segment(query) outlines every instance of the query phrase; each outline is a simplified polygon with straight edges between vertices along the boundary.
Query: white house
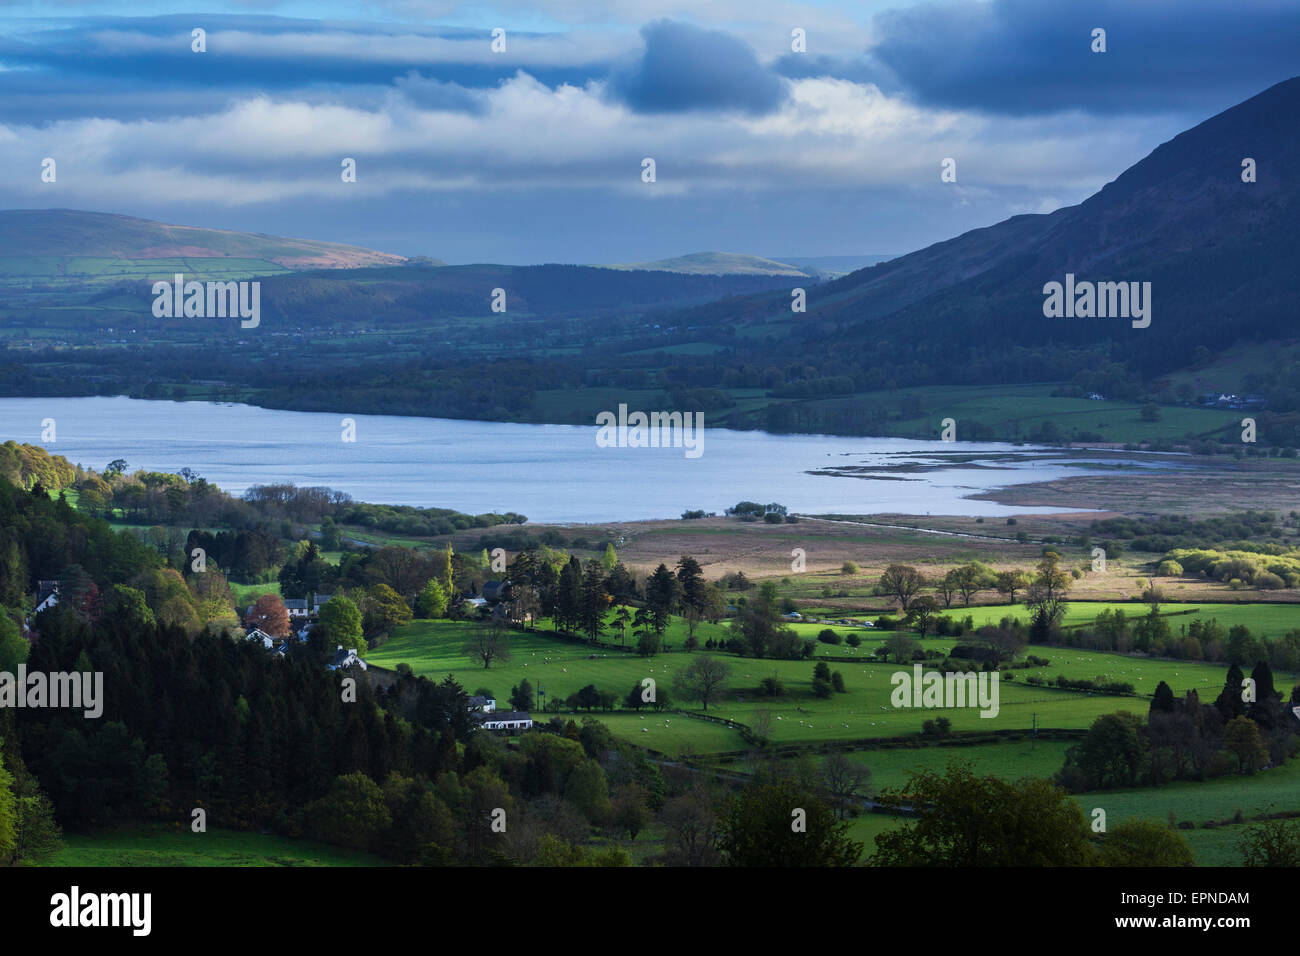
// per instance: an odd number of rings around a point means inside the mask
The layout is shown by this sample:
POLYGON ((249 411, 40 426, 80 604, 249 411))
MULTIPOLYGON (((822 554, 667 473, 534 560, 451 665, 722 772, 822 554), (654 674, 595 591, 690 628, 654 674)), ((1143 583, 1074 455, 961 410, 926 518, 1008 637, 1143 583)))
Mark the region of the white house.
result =
POLYGON ((532 728, 533 721, 529 713, 514 711, 506 711, 486 715, 482 718, 481 725, 485 730, 524 730, 532 728))
POLYGON ((58 598, 61 582, 57 579, 42 579, 38 581, 37 596, 37 604, 32 612, 33 616, 58 604, 58 598))
POLYGON ((284 599, 283 603, 288 613, 290 619, 304 619, 310 616, 309 609, 309 601, 305 598, 300 599, 284 599))
POLYGON ((468 709, 473 712, 493 713, 496 709, 496 699, 480 696, 472 696, 468 698, 468 709))
POLYGON ((256 640, 260 641, 265 649, 270 650, 276 645, 276 638, 256 627, 249 630, 246 634, 246 640, 256 640))
POLYGON ((367 663, 358 656, 356 648, 344 649, 340 644, 337 649, 332 663, 328 665, 328 670, 335 671, 341 668, 345 669, 355 666, 359 666, 361 670, 367 670, 367 663))

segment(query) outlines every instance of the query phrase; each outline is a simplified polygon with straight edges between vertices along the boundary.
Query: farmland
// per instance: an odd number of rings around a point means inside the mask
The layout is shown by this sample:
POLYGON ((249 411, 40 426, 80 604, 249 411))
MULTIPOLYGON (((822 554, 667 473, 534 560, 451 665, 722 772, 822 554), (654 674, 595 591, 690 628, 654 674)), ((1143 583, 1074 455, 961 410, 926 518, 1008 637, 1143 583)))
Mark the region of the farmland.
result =
MULTIPOLYGON (((890 704, 892 673, 909 668, 875 662, 835 662, 831 667, 842 672, 847 692, 822 700, 812 694, 812 662, 741 658, 726 654, 732 673, 727 694, 707 710, 710 715, 752 726, 762 710, 770 721, 769 738, 774 745, 815 744, 896 737, 920 733, 924 720, 947 715, 955 732, 1029 732, 1035 727, 1085 730, 1097 717, 1123 709, 1145 714, 1147 697, 1128 698, 1025 685, 1024 676, 1032 672, 1048 679, 1105 679, 1132 683, 1140 695, 1148 695, 1164 679, 1178 697, 1193 689, 1204 699, 1213 699, 1222 688, 1227 667, 1199 662, 1159 660, 1065 648, 1030 645, 1025 652, 1051 661, 1046 667, 1017 671, 1000 683, 1000 711, 995 717, 982 718, 976 710, 895 709, 890 704), (759 697, 758 682, 769 675, 781 679, 787 692, 779 698, 759 697)), ((407 663, 415 674, 439 679, 450 673, 468 689, 484 687, 504 702, 513 687, 526 677, 550 701, 561 701, 589 683, 622 697, 647 677, 659 686, 670 687, 674 673, 688 663, 691 655, 677 649, 646 659, 632 653, 560 640, 543 629, 510 635, 511 659, 483 669, 461 651, 474 624, 448 621, 418 621, 397 630, 391 639, 368 653, 367 662, 391 669, 407 663)), ((744 744, 737 733, 717 725, 670 714, 667 722, 641 714, 610 715, 597 712, 619 735, 638 745, 675 754, 688 747, 697 754, 739 749, 744 744)), ((954 639, 926 639, 926 650, 951 651, 954 639)), ((1296 675, 1277 674, 1277 687, 1285 696, 1296 675)), ((874 637, 856 650, 864 659, 882 639, 874 637)), ((697 705, 675 702, 686 709, 697 710, 697 705)))
POLYGON ((213 828, 205 833, 195 834, 185 825, 146 824, 126 827, 93 835, 66 834, 62 851, 49 864, 55 866, 98 867, 174 867, 178 866, 229 867, 380 866, 383 860, 368 854, 304 840, 297 840, 274 835, 213 828))

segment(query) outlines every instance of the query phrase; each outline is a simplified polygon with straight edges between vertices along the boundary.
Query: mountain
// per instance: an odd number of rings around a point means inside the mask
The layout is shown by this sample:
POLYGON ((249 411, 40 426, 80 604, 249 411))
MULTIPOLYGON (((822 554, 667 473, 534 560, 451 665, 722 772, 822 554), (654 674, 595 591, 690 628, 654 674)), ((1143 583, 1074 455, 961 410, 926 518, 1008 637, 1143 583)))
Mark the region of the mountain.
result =
POLYGON ((161 223, 123 215, 63 209, 42 210, 0 210, 0 257, 96 258, 134 260, 177 258, 231 258, 266 261, 290 270, 398 265, 405 261, 404 257, 349 245, 161 223))
POLYGON ((788 291, 690 310, 670 320, 705 326, 762 325, 766 339, 786 354, 842 363, 852 358, 868 365, 913 363, 915 383, 1002 378, 1046 380, 1090 357, 1122 363, 1148 377, 1187 365, 1205 349, 1213 353, 1237 343, 1293 337, 1300 288, 1300 250, 1295 229, 1300 213, 1300 133, 1293 118, 1300 113, 1300 79, 1285 81, 1167 141, 1082 203, 1047 214, 1017 216, 808 289, 807 314, 792 317, 788 291), (1152 282, 1152 320, 1149 328, 1133 328, 1127 319, 1045 318, 1043 285, 1063 280, 1068 272, 1081 280, 1152 282), (1243 159, 1255 160, 1257 182, 1243 182, 1243 159), (1016 349, 1040 349, 1040 369, 1027 357, 1013 358, 1016 349), (1062 360, 1049 370, 1051 355, 1062 360), (771 331, 779 321, 785 335, 771 331))
POLYGON ((661 271, 705 275, 777 275, 797 277, 810 277, 816 274, 790 264, 752 255, 720 252, 699 252, 673 258, 639 263, 605 265, 600 267, 626 271, 661 271))
POLYGON ((775 261, 789 264, 812 274, 832 278, 837 278, 855 271, 895 258, 895 255, 869 255, 807 257, 803 256, 772 256, 775 261))

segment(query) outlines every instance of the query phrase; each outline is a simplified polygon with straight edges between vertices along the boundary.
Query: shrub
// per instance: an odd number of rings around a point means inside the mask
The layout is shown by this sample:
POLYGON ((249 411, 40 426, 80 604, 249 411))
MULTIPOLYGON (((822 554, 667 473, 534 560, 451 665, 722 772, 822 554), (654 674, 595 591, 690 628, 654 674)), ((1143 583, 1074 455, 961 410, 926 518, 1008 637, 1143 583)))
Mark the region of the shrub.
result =
POLYGON ((818 640, 826 644, 837 645, 841 644, 841 637, 837 632, 830 628, 825 628, 820 631, 818 635, 818 640))
POLYGON ((1279 589, 1285 586, 1285 583, 1280 576, 1269 571, 1260 571, 1254 576, 1253 583, 1255 587, 1263 589, 1279 589))
POLYGON ((854 575, 859 573, 859 567, 854 561, 846 561, 842 564, 841 573, 845 575, 854 575))
POLYGON ((855 648, 861 645, 861 638, 855 633, 851 633, 845 638, 845 643, 851 647, 855 648))
POLYGON ((812 687, 814 695, 819 698, 828 698, 832 696, 833 692, 832 682, 818 678, 813 681, 812 687))

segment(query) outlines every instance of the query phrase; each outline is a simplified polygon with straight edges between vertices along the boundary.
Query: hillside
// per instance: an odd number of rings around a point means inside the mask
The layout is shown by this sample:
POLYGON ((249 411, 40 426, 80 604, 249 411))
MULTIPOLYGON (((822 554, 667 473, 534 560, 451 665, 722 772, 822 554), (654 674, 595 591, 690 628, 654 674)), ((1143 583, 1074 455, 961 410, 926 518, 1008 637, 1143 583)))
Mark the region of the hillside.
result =
POLYGON ((969 374, 973 357, 998 363, 1013 348, 1030 346, 1075 352, 1101 346, 1148 377, 1186 366, 1202 347, 1215 351, 1239 342, 1269 340, 1293 333, 1296 298, 1300 295, 1300 257, 1294 231, 1300 208, 1300 181, 1288 173, 1300 164, 1300 134, 1288 119, 1300 112, 1300 77, 1277 85, 1166 142, 1084 202, 1043 215, 1021 215, 877 265, 809 290, 808 315, 792 323, 787 294, 775 294, 689 311, 680 321, 708 325, 743 321, 763 325, 765 337, 784 332, 829 359, 850 342, 877 349, 897 362, 911 359, 923 364, 929 380, 942 381, 969 374), (1153 321, 1148 329, 1134 329, 1123 319, 1046 319, 1042 312, 1044 283, 1063 280, 1068 271, 1082 279, 1152 282, 1153 321), (1242 158, 1257 160, 1257 182, 1242 182, 1242 158))
POLYGON ((352 268, 401 264, 405 257, 343 244, 168 224, 123 215, 63 209, 40 210, 0 210, 0 258, 89 258, 123 260, 147 260, 185 258, 231 258, 266 261, 289 270, 352 268))
POLYGON ((664 271, 691 274, 714 275, 780 275, 802 277, 812 276, 811 272, 790 264, 752 255, 720 252, 700 252, 672 258, 639 263, 606 265, 601 267, 619 270, 664 271))

